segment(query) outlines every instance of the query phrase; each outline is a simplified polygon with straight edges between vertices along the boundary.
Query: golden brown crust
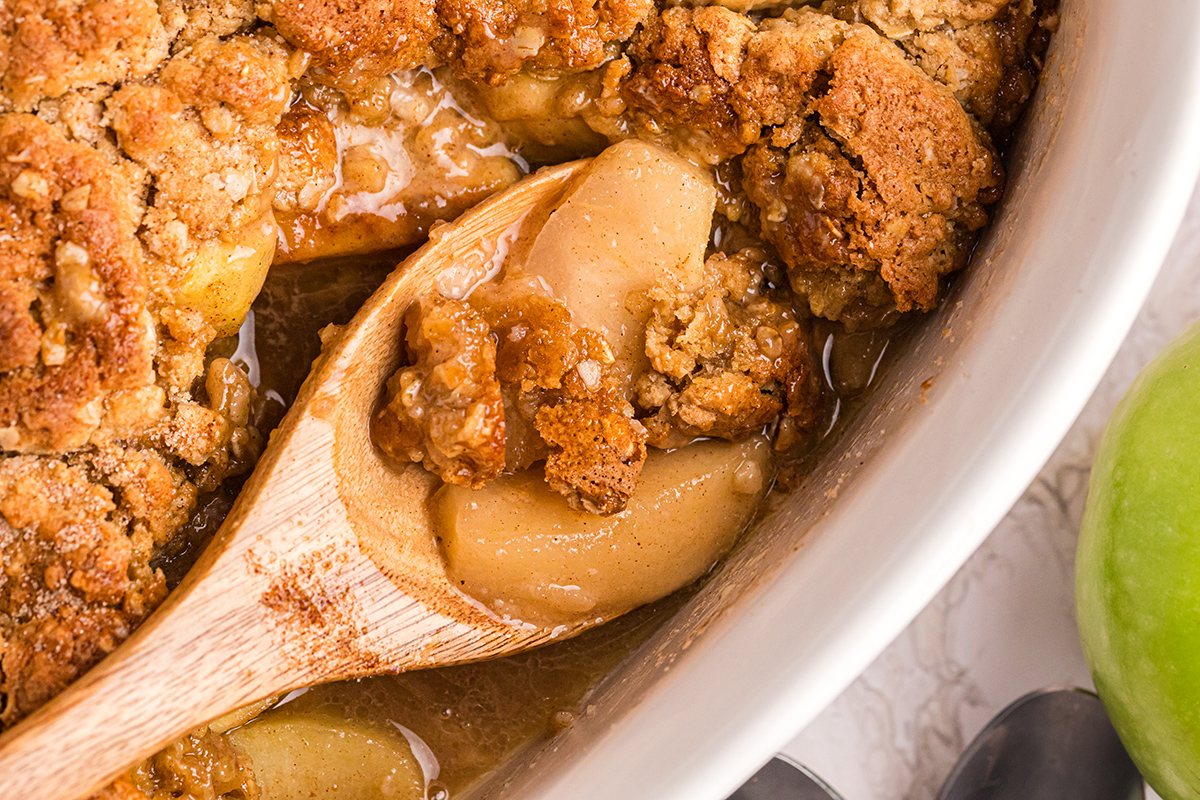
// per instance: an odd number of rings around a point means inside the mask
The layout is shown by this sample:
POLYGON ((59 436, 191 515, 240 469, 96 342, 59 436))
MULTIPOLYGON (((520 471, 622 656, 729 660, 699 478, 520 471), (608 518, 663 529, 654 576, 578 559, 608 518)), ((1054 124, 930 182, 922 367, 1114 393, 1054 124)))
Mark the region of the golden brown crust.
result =
POLYGON ((596 347, 591 331, 580 331, 572 321, 570 313, 563 303, 532 287, 507 281, 499 287, 487 285, 481 287, 471 296, 471 302, 486 318, 497 342, 497 377, 504 384, 514 384, 527 393, 539 390, 562 390, 580 361, 588 358, 589 349, 596 347))
MULTIPOLYGON (((0 689, 0 724, 9 725, 51 698, 123 640, 164 599, 166 589, 162 573, 150 565, 151 560, 188 520, 200 492, 213 492, 226 476, 246 472, 261 448, 252 393, 243 373, 223 359, 216 359, 208 377, 208 407, 179 400, 167 414, 160 390, 115 393, 109 397, 110 422, 121 421, 140 443, 113 441, 74 452, 66 456, 11 456, 0 460, 0 689), (186 465, 187 443, 199 441, 193 470, 186 465)), ((111 423, 105 430, 110 436, 119 433, 111 423)))
MULTIPOLYGON (((159 66, 154 78, 139 81, 132 67, 120 74, 121 89, 103 85, 38 99, 37 114, 0 114, 0 361, 0 566, 0 726, 11 724, 50 698, 124 639, 165 596, 164 576, 149 566, 151 557, 187 522, 199 492, 213 492, 225 477, 248 470, 262 446, 246 402, 232 404, 230 386, 246 383, 240 369, 203 382, 206 349, 216 332, 201 311, 177 306, 174 295, 205 247, 263 211, 273 191, 275 125, 289 98, 288 50, 265 36, 237 36, 224 40, 202 37, 159 66)), ((229 4, 188 2, 184 11, 216 13, 229 4)), ((78 9, 77 28, 92 19, 78 9)))
POLYGON ((181 267, 198 239, 209 239, 261 217, 272 199, 278 145, 275 129, 289 101, 288 50, 265 36, 239 36, 224 40, 206 37, 179 53, 163 68, 158 84, 125 86, 113 94, 106 104, 119 145, 127 155, 147 170, 155 186, 154 200, 143 221, 148 249, 181 276, 181 267))
MULTIPOLYGON (((228 39, 206 36, 172 59, 164 68, 160 77, 161 84, 176 93, 182 101, 196 107, 202 114, 211 109, 224 107, 235 112, 247 123, 276 125, 291 99, 288 61, 289 51, 269 36, 254 35, 232 37, 228 39)), ((216 138, 226 138, 234 132, 212 122, 206 121, 209 130, 216 138)))
POLYGON ((426 468, 453 484, 477 487, 498 476, 504 468, 505 422, 499 383, 496 379, 496 348, 485 320, 466 303, 429 294, 414 302, 405 315, 406 339, 410 366, 399 370, 387 383, 387 402, 374 418, 373 437, 379 448, 399 461, 423 462, 426 468))
POLYGON ((166 594, 162 575, 148 567, 153 547, 183 523, 194 492, 179 473, 154 453, 98 452, 76 456, 71 463, 40 456, 18 456, 0 462, 0 616, 6 621, 0 629, 4 645, 0 652, 0 722, 8 726, 49 699, 123 640, 166 594))
POLYGON ((290 107, 275 130, 279 140, 279 161, 280 173, 273 205, 277 211, 286 214, 299 214, 315 212, 323 198, 335 187, 340 160, 336 132, 326 113, 302 101, 290 107))
POLYGON ((668 9, 652 19, 632 40, 628 52, 635 66, 623 86, 623 96, 637 125, 643 129, 667 125, 676 136, 687 136, 693 131, 707 133, 712 139, 710 146, 722 159, 742 151, 748 143, 744 137, 757 138, 757 132, 741 124, 733 97, 734 87, 738 81, 745 48, 754 30, 754 24, 747 18, 718 7, 695 9, 668 9))
POLYGON ((653 296, 655 302, 646 332, 646 352, 654 369, 637 381, 638 407, 652 415, 641 420, 649 431, 650 443, 658 447, 680 446, 698 435, 738 440, 760 432, 785 412, 803 428, 815 424, 820 398, 810 380, 811 370, 807 332, 797 320, 786 294, 768 290, 764 276, 765 256, 760 251, 747 250, 732 256, 717 253, 706 261, 704 283, 696 292, 681 292, 671 287, 657 287, 653 296))
POLYGON ((345 90, 363 86, 372 80, 400 69, 408 69, 433 61, 431 43, 439 28, 433 3, 428 0, 268 0, 260 5, 259 12, 293 45, 314 55, 314 69, 324 80, 345 90))
POLYGON ((434 40, 433 48, 441 62, 451 66, 459 77, 495 82, 523 68, 575 72, 596 68, 615 54, 612 46, 627 39, 654 7, 648 0, 551 0, 547 2, 524 0, 437 0, 437 14, 446 32, 434 40))
POLYGON ((1057 0, 935 0, 908 2, 873 0, 828 0, 821 9, 847 20, 866 22, 886 36, 895 39, 927 74, 950 88, 963 106, 988 128, 994 140, 1006 144, 1019 117, 1037 85, 1052 31, 1057 27, 1057 0))
POLYGON ((929 31, 943 26, 960 27, 993 19, 1009 4, 1011 0, 826 0, 821 11, 857 22, 865 22, 875 27, 888 37, 900 38, 918 31, 929 31))
POLYGON ((863 165, 883 203, 919 212, 950 212, 960 205, 972 203, 982 190, 996 186, 998 179, 993 169, 994 153, 980 138, 969 118, 948 93, 931 83, 906 62, 895 47, 866 32, 857 33, 836 50, 829 62, 830 87, 813 103, 823 128, 863 165))
POLYGON ((175 38, 173 45, 177 49, 182 45, 190 43, 204 36, 227 36, 252 26, 257 20, 255 9, 255 0, 158 0, 159 12, 166 28, 175 38))
POLYGON ((557 404, 540 408, 536 416, 536 430, 551 449, 545 464, 545 476, 550 487, 564 495, 573 507, 595 514, 612 514, 622 510, 632 496, 647 454, 645 427, 627 415, 628 403, 602 393, 583 398, 568 398, 557 404))
POLYGON ((806 9, 785 12, 782 18, 765 20, 757 26, 747 17, 721 7, 670 8, 652 20, 632 39, 628 52, 633 66, 621 85, 621 95, 640 137, 660 140, 665 133, 667 142, 714 164, 739 155, 765 135, 790 135, 806 113, 812 84, 821 75, 830 54, 852 28, 846 23, 806 9))
POLYGON ((596 68, 614 55, 613 46, 629 37, 654 6, 649 0, 553 0, 549 3, 526 0, 355 0, 348 2, 297 0, 275 0, 264 3, 261 12, 293 44, 314 54, 317 78, 345 90, 364 86, 372 80, 398 70, 446 64, 460 77, 496 83, 524 68, 543 70, 580 71, 596 68))
POLYGON ((42 97, 56 98, 70 90, 100 84, 142 79, 150 74, 167 55, 168 37, 160 19, 156 3, 150 0, 7 0, 0 9, 0 111, 29 111, 42 97))
POLYGON ((777 248, 793 275, 793 283, 817 314, 861 323, 894 307, 902 311, 932 308, 941 276, 964 265, 976 232, 986 221, 986 207, 998 197, 1002 174, 989 139, 947 89, 907 61, 902 50, 865 25, 846 22, 808 9, 795 9, 755 26, 746 18, 720 7, 667 9, 634 38, 629 49, 632 67, 621 88, 627 111, 641 137, 666 139, 712 164, 745 154, 741 164, 743 188, 758 212, 762 235, 777 248))
POLYGON ((620 374, 608 342, 599 332, 576 326, 563 302, 546 294, 538 282, 511 276, 500 285, 479 287, 471 301, 486 315, 498 345, 497 376, 501 382, 508 426, 506 470, 523 469, 538 460, 544 459, 547 484, 566 497, 572 507, 601 515, 622 511, 632 494, 645 459, 645 429, 633 418, 634 410, 624 394, 631 377, 620 374))
POLYGON ((937 299, 941 276, 965 265, 977 231, 987 222, 986 206, 998 199, 1002 178, 1000 162, 986 137, 949 92, 907 62, 898 48, 865 28, 859 28, 830 56, 827 89, 812 101, 813 112, 797 142, 786 149, 764 141, 754 146, 742 162, 744 188, 758 209, 761 230, 787 263, 797 292, 808 297, 814 313, 836 319, 848 318, 878 304, 877 282, 857 273, 876 272, 888 285, 897 310, 931 309, 937 299), (832 276, 836 287, 856 286, 860 291, 847 294, 827 286, 832 276), (845 303, 831 308, 827 298, 841 296, 845 303), (813 275, 817 275, 817 295, 811 294, 813 275))
POLYGON ((383 451, 402 461, 423 461, 426 468, 449 482, 478 487, 505 471, 517 471, 545 458, 545 480, 575 507, 603 515, 621 511, 631 496, 645 458, 645 428, 633 418, 633 408, 624 396, 629 377, 616 374, 611 348, 600 333, 576 326, 562 302, 546 294, 539 284, 518 277, 479 287, 467 303, 429 294, 416 301, 406 315, 410 366, 399 370, 388 382, 387 404, 376 417, 372 435, 383 451))
POLYGON ((155 337, 147 309, 148 283, 144 259, 136 237, 138 209, 129 203, 132 190, 119 171, 94 149, 68 141, 61 133, 35 117, 24 115, 0 115, 0 279, 7 326, 19 335, 0 341, 0 362, 8 367, 0 376, 0 432, 4 449, 28 452, 63 451, 83 445, 100 422, 103 397, 107 392, 152 384, 155 337))

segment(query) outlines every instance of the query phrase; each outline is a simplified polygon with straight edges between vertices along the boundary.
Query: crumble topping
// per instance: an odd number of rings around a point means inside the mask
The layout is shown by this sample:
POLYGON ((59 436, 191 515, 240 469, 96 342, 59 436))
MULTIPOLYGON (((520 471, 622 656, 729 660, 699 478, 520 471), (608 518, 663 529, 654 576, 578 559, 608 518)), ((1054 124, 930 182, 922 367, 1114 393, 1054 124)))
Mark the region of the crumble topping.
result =
POLYGON ((148 309, 149 291, 146 265, 136 237, 139 208, 131 203, 132 188, 123 174, 94 149, 74 142, 34 116, 13 114, 0 116, 0 327, 6 335, 0 338, 0 435, 5 450, 21 452, 66 451, 83 445, 100 424, 108 392, 153 386, 156 335, 148 309))
POLYGON ((0 7, 0 111, 31 111, 38 99, 58 97, 73 89, 142 79, 150 75, 167 55, 168 37, 154 0, 10 0, 0 7))
POLYGON ((165 580, 149 561, 186 524, 200 497, 251 466, 262 446, 253 394, 240 369, 205 356, 216 333, 208 308, 181 302, 194 271, 217 262, 237 281, 229 254, 242 245, 244 227, 263 217, 273 191, 277 144, 274 129, 290 100, 291 51, 269 34, 245 34, 219 39, 207 33, 233 24, 217 20, 236 4, 166 3, 181 14, 174 24, 196 24, 168 57, 166 29, 155 4, 112 2, 23 4, 1 10, 0 106, 34 111, 0 113, 0 448, 0 709, 0 724, 10 725, 43 704, 120 643, 166 594, 165 580))
POLYGON ((505 398, 504 409, 510 424, 507 440, 507 472, 544 458, 546 482, 573 506, 595 513, 610 514, 621 510, 629 500, 646 457, 644 428, 634 418, 634 409, 626 397, 625 382, 608 341, 599 332, 577 325, 563 302, 549 295, 541 282, 518 273, 507 277, 498 285, 484 284, 472 295, 471 302, 481 310, 493 330, 498 350, 496 375, 505 398))
POLYGON ((387 383, 388 404, 375 416, 374 437, 384 451, 399 461, 423 462, 426 468, 448 482, 477 488, 503 471, 505 430, 499 382, 495 378, 496 348, 485 320, 466 303, 428 294, 412 304, 405 316, 406 342, 411 366, 398 371, 387 383))
POLYGON ((801 428, 810 428, 816 423, 820 397, 810 361, 808 342, 811 335, 797 317, 786 294, 768 289, 764 272, 766 257, 761 251, 747 249, 733 255, 715 254, 706 261, 703 285, 693 292, 678 292, 659 287, 652 293, 654 304, 646 332, 646 351, 653 369, 637 379, 636 394, 639 407, 653 415, 642 419, 650 434, 649 442, 659 448, 679 446, 699 436, 739 440, 755 434, 784 415, 801 428))
POLYGON ((448 65, 461 78, 497 83, 522 69, 579 71, 596 68, 614 55, 614 46, 627 39, 654 7, 650 0, 555 0, 549 3, 524 0, 356 0, 349 2, 298 0, 266 0, 259 9, 263 18, 275 25, 292 44, 314 55, 316 78, 342 89, 351 89, 393 72, 424 66, 448 65))
POLYGON ((0 460, 0 619, 4 625, 4 646, 0 653, 0 721, 8 726, 55 695, 85 669, 118 645, 167 594, 162 575, 147 567, 154 545, 161 545, 187 518, 195 490, 159 454, 112 449, 79 454, 65 461, 43 456, 18 456, 0 460))
POLYGON ((1035 3, 1000 0, 932 0, 928 3, 875 0, 827 0, 821 10, 847 20, 869 23, 884 35, 896 41, 927 74, 951 89, 965 109, 984 125, 998 142, 1008 141, 1020 114, 1035 89, 1051 34, 1057 28, 1057 3, 1052 0, 1035 3))
POLYGON ((828 89, 812 101, 812 112, 792 142, 764 141, 752 146, 742 165, 744 189, 758 211, 759 227, 787 264, 794 288, 819 316, 860 322, 879 310, 883 294, 872 272, 886 283, 896 310, 932 309, 938 296, 941 276, 965 265, 977 233, 987 221, 986 207, 998 199, 1003 180, 1000 162, 985 134, 944 87, 933 82, 905 60, 899 48, 860 28, 830 55, 828 89))
POLYGON ((632 496, 647 454, 645 444, 646 434, 643 426, 627 414, 629 407, 624 398, 611 393, 598 393, 582 398, 565 397, 554 405, 543 406, 536 413, 536 429, 550 450, 543 469, 549 487, 566 497, 571 506, 596 514, 611 514, 622 510, 632 496))
POLYGON ((623 382, 610 368, 614 359, 602 335, 574 325, 566 307, 533 284, 517 279, 494 286, 481 286, 468 303, 425 294, 406 314, 405 327, 411 365, 398 371, 388 382, 386 406, 376 415, 373 437, 382 449, 397 460, 420 462, 447 482, 478 488, 499 475, 544 459, 547 482, 574 506, 606 514, 621 510, 629 499, 646 455, 644 428, 633 418, 633 409, 624 396, 623 382))
POLYGON ((960 27, 993 19, 1010 5, 1010 0, 826 0, 822 7, 823 11, 858 22, 868 22, 889 37, 898 38, 920 31, 928 31, 944 26, 960 27))
MULTIPOLYGON (((343 252, 417 243, 434 219, 448 218, 519 177, 526 167, 503 142, 536 163, 597 152, 605 143, 634 136, 663 143, 721 171, 726 214, 760 234, 785 265, 796 306, 766 270, 772 254, 750 251, 710 256, 703 285, 692 292, 655 290, 645 350, 652 366, 628 389, 602 336, 574 325, 563 305, 528 287, 477 291, 467 302, 428 300, 411 313, 412 381, 396 386, 377 426, 390 429, 396 456, 420 461, 449 481, 473 485, 544 459, 547 481, 576 507, 607 514, 625 507, 649 446, 670 447, 701 435, 737 439, 774 424, 779 442, 816 425, 821 397, 810 359, 808 312, 858 328, 887 324, 903 311, 933 307, 943 276, 963 265, 1004 183, 993 141, 1005 142, 1033 90, 1055 19, 1053 3, 1000 0, 843 0, 749 17, 719 6, 657 9, 647 0, 558 0, 550 5, 504 0, 319 0, 13 0, 0 7, 0 449, 0 725, 9 726, 52 697, 122 641, 163 600, 167 583, 150 560, 184 526, 202 496, 251 468, 263 444, 260 400, 239 367, 208 350, 218 332, 208 308, 181 299, 206 265, 238 278, 230 256, 272 212, 304 235, 345 220, 360 239, 343 252), (462 178, 388 194, 399 162, 378 141, 396 136, 395 153, 414 154, 462 178), (351 208, 365 194, 396 201, 351 208), (460 100, 473 92, 492 116, 460 100)), ((128 798, 193 789, 163 784, 118 782, 109 791, 128 798)), ((317 235, 313 249, 292 248, 292 259, 333 252, 317 235)), ((181 744, 180 764, 210 744, 181 744)), ((198 781, 211 772, 202 757, 193 764, 198 781)))

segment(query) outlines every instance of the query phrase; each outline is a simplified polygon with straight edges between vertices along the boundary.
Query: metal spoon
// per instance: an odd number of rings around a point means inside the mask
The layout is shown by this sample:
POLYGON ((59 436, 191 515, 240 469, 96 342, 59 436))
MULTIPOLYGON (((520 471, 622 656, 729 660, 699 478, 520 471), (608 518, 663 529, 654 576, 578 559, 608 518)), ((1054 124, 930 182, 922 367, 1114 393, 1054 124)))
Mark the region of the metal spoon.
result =
POLYGON ((791 761, 785 757, 777 756, 762 768, 741 787, 730 796, 727 800, 841 800, 840 796, 806 768, 791 761))
POLYGON ((1098 697, 1082 689, 1058 688, 1035 691, 1013 702, 986 726, 959 759, 939 794, 939 800, 1140 800, 1144 797, 1142 778, 1122 746, 1098 697))
MULTIPOLYGON (((1021 697, 1002 711, 984 728, 958 760, 938 795, 938 800, 1144 800, 1142 778, 1124 750, 1097 696, 1082 689, 1053 688, 1040 690, 1021 697)), ((727 800, 841 800, 837 794, 807 769, 777 756, 727 800)))

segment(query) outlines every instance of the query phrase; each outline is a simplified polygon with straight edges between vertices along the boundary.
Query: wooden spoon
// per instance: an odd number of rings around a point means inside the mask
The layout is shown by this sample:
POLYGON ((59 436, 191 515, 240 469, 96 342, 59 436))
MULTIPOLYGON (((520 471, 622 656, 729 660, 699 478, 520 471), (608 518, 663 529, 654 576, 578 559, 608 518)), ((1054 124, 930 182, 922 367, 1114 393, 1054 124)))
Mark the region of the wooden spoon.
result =
POLYGON ((398 470, 384 463, 369 439, 369 421, 385 382, 402 361, 401 319, 411 300, 430 289, 447 268, 482 270, 501 261, 505 245, 531 210, 551 203, 586 162, 574 162, 537 173, 431 234, 431 241, 404 262, 372 296, 317 363, 225 523, 186 579, 138 631, 69 689, 0 738, 0 800, 73 800, 84 797, 180 735, 231 709, 298 686, 383 672, 453 664, 511 654, 575 632, 507 624, 456 591, 445 575, 424 504, 437 481, 416 465, 398 470))

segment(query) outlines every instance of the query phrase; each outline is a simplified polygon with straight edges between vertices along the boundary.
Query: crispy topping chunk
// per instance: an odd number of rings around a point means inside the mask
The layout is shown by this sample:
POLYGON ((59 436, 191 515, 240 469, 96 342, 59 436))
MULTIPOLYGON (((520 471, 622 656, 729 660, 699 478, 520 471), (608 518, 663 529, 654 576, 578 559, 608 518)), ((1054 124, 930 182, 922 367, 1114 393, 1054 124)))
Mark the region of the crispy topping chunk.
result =
POLYGON ((997 143, 1006 144, 1011 137, 1020 115, 1035 89, 1052 33, 1058 25, 1055 0, 1043 0, 1035 4, 1014 0, 1006 3, 990 3, 996 12, 989 16, 978 14, 969 19, 954 20, 933 28, 922 28, 910 35, 898 38, 898 42, 926 73, 952 90, 961 104, 987 128, 997 143))
POLYGON ((60 132, 33 116, 0 115, 0 326, 11 334, 0 339, 0 444, 4 449, 28 452, 69 450, 86 442, 100 422, 106 393, 152 385, 155 337, 147 307, 148 279, 144 257, 136 239, 136 209, 129 204, 131 188, 122 174, 94 149, 67 140, 60 132))
POLYGON ((756 434, 784 414, 803 429, 816 423, 820 397, 812 373, 807 345, 808 333, 797 320, 787 297, 768 290, 764 276, 764 255, 749 249, 733 256, 716 254, 706 261, 704 285, 695 293, 676 293, 663 286, 655 290, 652 317, 646 332, 646 352, 654 369, 637 380, 637 405, 653 415, 643 420, 650 433, 650 443, 658 447, 680 446, 698 435, 736 440, 756 434))
POLYGON ((897 38, 909 35, 917 31, 929 31, 945 26, 960 27, 993 19, 1010 4, 1011 0, 827 0, 822 7, 822 11, 855 21, 866 21, 888 36, 897 38))
POLYGON ((0 460, 0 600, 0 617, 6 620, 5 647, 0 653, 0 722, 8 726, 48 700, 122 641, 166 594, 162 575, 147 566, 153 547, 161 544, 185 519, 194 491, 158 454, 128 453, 112 450, 77 456, 69 463, 46 457, 22 456, 0 460))
POLYGON ((293 44, 314 54, 319 80, 347 90, 398 70, 446 64, 460 77, 495 83, 522 69, 578 71, 596 68, 613 55, 612 46, 628 38, 653 7, 649 0, 556 0, 550 3, 515 0, 358 0, 349 2, 286 0, 271 0, 262 5, 261 13, 293 44))
POLYGON ((387 454, 401 461, 423 462, 426 468, 451 483, 477 487, 500 474, 504 466, 505 426, 499 383, 495 378, 496 348, 486 322, 468 304, 429 294, 413 304, 405 316, 407 350, 411 365, 397 372, 387 383, 388 402, 375 418, 375 441, 387 454))
POLYGON ((168 37, 159 16, 157 4, 151 0, 7 0, 0 8, 0 111, 30 111, 41 98, 57 98, 76 88, 141 79, 151 74, 167 55, 168 37))
POLYGON ((933 308, 942 276, 965 265, 978 230, 987 222, 986 206, 997 199, 1002 181, 1001 165, 987 138, 948 91, 908 63, 898 48, 861 27, 834 52, 828 63, 828 89, 812 101, 813 116, 806 120, 796 142, 786 147, 765 140, 753 146, 742 163, 744 189, 758 210, 761 230, 787 263, 795 290, 807 299, 815 314, 854 323, 868 322, 892 305, 900 311, 933 308), (887 299, 879 280, 891 291, 887 299))
POLYGON ((645 427, 625 414, 628 404, 602 394, 580 399, 566 399, 556 405, 541 408, 536 415, 537 431, 552 449, 545 463, 546 479, 551 488, 566 496, 571 506, 596 514, 609 514, 621 511, 632 496, 647 455, 645 427))
POLYGON ((793 284, 816 314, 857 324, 880 321, 892 310, 931 309, 939 292, 939 277, 962 266, 986 217, 986 206, 998 198, 1002 171, 988 136, 961 106, 950 90, 907 61, 904 51, 870 28, 801 8, 758 23, 721 7, 667 9, 631 41, 629 66, 622 90, 626 112, 641 136, 669 139, 713 164, 745 154, 740 164, 746 196, 757 209, 761 234, 777 248, 792 274, 793 284))
POLYGON ((576 326, 564 303, 547 295, 536 280, 509 278, 499 287, 483 286, 471 300, 487 317, 498 342, 497 374, 506 399, 508 471, 519 470, 544 457, 546 481, 574 507, 602 515, 622 511, 633 492, 646 455, 644 427, 632 418, 635 411, 625 396, 626 376, 621 375, 608 341, 596 331, 576 326))

